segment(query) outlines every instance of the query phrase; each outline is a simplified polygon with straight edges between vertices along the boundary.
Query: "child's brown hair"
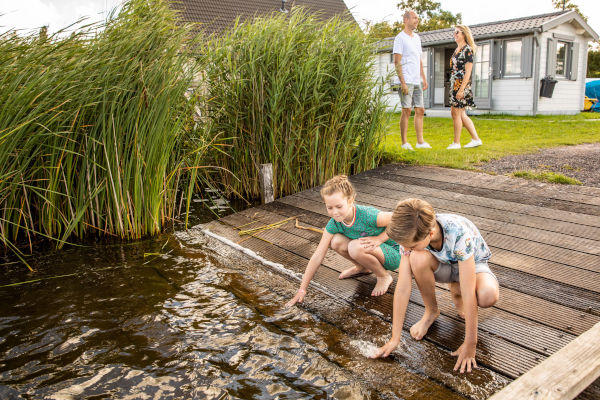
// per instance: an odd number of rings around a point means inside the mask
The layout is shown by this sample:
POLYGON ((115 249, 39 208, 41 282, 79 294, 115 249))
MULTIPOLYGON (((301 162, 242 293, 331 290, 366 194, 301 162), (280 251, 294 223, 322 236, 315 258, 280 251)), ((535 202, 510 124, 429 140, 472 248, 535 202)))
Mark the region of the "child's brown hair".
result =
POLYGON ((389 225, 386 230, 386 232, 390 238, 400 244, 411 244, 423 240, 435 225, 436 222, 435 213, 432 206, 427 202, 423 200, 414 198, 411 198, 399 201, 395 208, 389 225))
POLYGON ((356 192, 352 184, 348 179, 347 175, 337 175, 327 181, 321 189, 320 191, 321 197, 328 196, 333 194, 337 192, 341 192, 345 197, 350 199, 353 201, 356 196, 356 192))

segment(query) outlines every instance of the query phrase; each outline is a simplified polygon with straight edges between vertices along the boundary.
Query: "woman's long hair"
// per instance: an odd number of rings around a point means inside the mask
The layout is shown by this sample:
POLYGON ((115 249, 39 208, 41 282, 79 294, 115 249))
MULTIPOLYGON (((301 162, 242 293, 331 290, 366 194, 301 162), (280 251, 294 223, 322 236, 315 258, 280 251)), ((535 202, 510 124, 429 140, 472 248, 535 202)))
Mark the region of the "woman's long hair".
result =
POLYGON ((474 54, 476 52, 477 48, 477 46, 475 45, 472 33, 469 27, 465 25, 456 25, 455 28, 460 30, 463 34, 467 43, 470 47, 474 54))

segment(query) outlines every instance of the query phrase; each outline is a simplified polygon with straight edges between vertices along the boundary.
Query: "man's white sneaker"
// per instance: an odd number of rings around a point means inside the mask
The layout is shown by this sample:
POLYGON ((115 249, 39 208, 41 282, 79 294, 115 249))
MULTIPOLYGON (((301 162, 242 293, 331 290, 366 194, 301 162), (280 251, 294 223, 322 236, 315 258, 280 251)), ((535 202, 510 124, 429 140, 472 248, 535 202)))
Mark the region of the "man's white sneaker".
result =
POLYGON ((472 140, 467 144, 463 147, 466 148, 470 148, 477 147, 482 145, 482 143, 481 139, 477 140, 472 140))
POLYGON ((416 146, 417 149, 429 149, 432 147, 426 142, 422 142, 424 143, 417 143, 416 146))
POLYGON ((407 142, 408 143, 404 143, 401 147, 402 149, 407 150, 414 150, 411 144, 407 142))
POLYGON ((449 150, 460 149, 461 147, 462 146, 458 143, 454 143, 454 142, 448 146, 447 149, 449 150))

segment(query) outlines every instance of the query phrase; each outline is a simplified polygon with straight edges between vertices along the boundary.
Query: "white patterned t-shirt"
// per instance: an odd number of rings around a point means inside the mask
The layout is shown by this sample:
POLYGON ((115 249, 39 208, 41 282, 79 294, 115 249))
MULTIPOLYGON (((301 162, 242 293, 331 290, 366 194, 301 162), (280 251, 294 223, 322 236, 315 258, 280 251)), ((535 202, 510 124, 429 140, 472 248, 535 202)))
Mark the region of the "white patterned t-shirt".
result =
POLYGON ((491 257, 491 252, 477 227, 468 219, 462 216, 454 214, 436 214, 436 218, 443 230, 443 244, 441 250, 437 251, 429 246, 427 248, 440 262, 447 263, 455 263, 466 260, 473 256, 476 263, 485 262, 491 257))

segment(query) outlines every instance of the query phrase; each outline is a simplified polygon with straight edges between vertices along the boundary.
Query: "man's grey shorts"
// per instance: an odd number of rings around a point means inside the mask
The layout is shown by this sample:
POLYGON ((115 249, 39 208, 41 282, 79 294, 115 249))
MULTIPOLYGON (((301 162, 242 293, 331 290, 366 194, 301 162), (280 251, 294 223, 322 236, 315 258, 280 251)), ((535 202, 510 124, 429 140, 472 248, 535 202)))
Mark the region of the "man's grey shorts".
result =
MULTIPOLYGON (((458 263, 454 263, 450 264, 440 262, 434 274, 436 282, 445 283, 455 282, 459 282, 459 272, 458 263)), ((487 262, 475 263, 475 273, 489 273, 498 281, 496 276, 493 273, 489 267, 487 262)))
POLYGON ((408 94, 404 94, 402 91, 402 86, 400 86, 399 94, 401 101, 401 108, 410 108, 415 107, 420 108, 424 108, 423 90, 420 84, 407 84, 408 90, 408 94))

